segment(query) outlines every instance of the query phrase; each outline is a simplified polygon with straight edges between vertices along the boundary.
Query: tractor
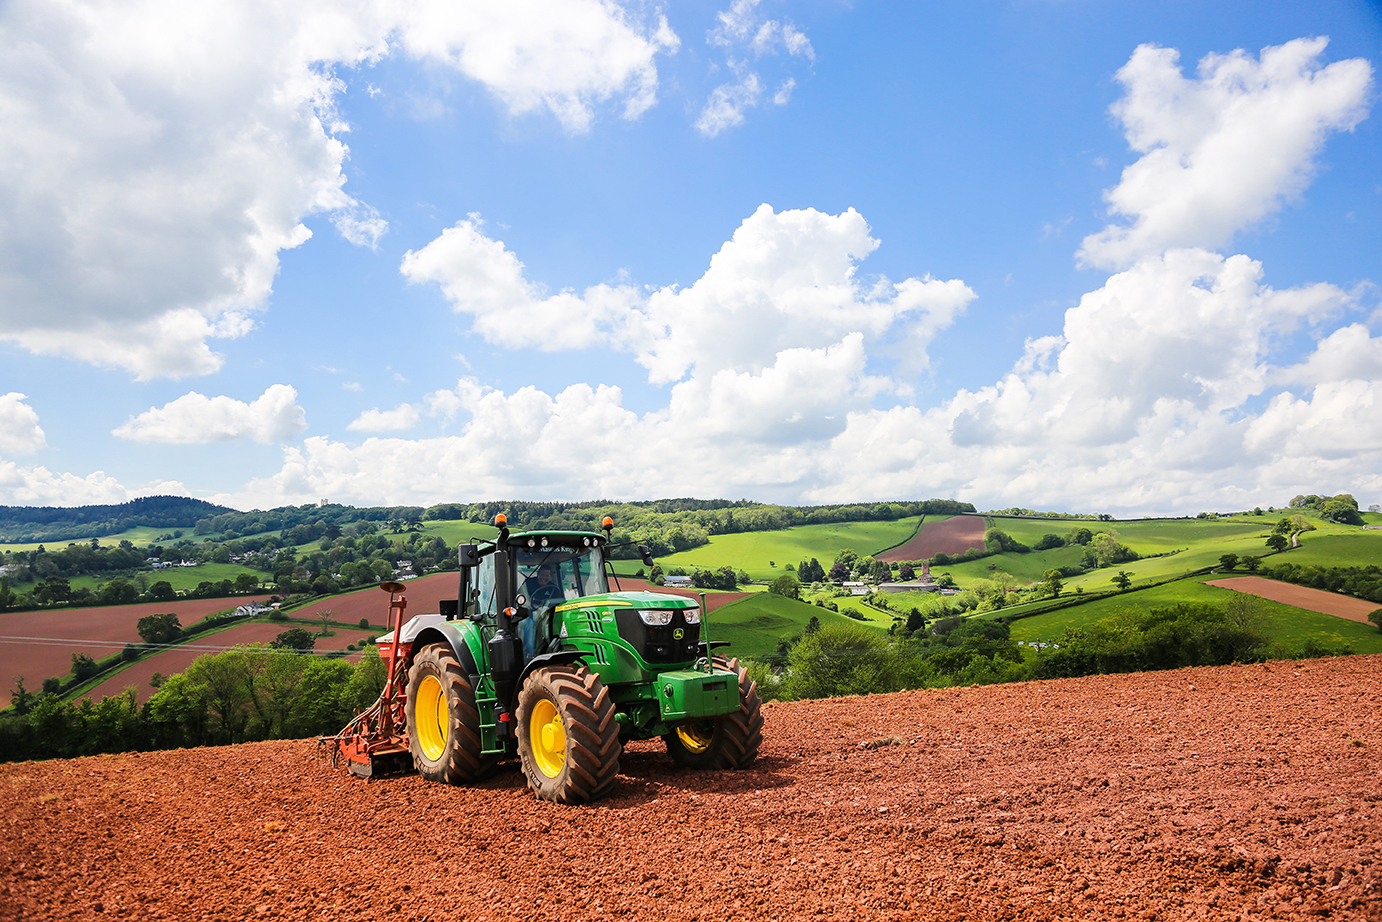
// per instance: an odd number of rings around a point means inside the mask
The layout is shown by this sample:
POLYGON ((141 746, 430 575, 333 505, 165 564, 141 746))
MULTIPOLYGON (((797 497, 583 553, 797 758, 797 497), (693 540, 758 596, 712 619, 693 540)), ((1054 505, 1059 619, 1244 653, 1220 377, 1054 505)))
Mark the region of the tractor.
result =
MULTIPOLYGON (((389 632, 377 641, 388 671, 382 696, 337 735, 320 741, 360 777, 414 769, 429 781, 463 785, 486 777, 505 759, 518 758, 530 788, 539 798, 564 804, 586 803, 605 795, 615 783, 624 743, 661 736, 673 761, 688 768, 739 769, 755 761, 763 737, 758 689, 737 660, 713 655, 712 649, 728 643, 705 639, 705 607, 686 597, 639 591, 610 590, 611 548, 612 519, 605 517, 601 532, 564 531, 511 532, 501 514, 494 541, 473 541, 458 546, 459 580, 457 599, 440 601, 440 612, 402 619, 407 603, 401 583, 383 583, 390 596, 389 632)), ((637 545, 645 565, 653 566, 648 547, 637 545)))

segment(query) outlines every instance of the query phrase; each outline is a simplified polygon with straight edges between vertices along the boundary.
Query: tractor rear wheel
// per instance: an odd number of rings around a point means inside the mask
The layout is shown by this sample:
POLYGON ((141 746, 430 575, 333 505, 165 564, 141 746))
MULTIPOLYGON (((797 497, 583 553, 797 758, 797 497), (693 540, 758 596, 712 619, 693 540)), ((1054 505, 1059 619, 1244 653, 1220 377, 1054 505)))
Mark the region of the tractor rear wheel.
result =
POLYGON ((418 652, 409 671, 405 714, 410 748, 416 769, 426 780, 455 785, 477 780, 492 772, 498 757, 482 755, 478 710, 473 689, 453 650, 445 644, 432 644, 418 652))
POLYGON ((529 785, 539 798, 564 804, 583 804, 604 795, 615 783, 621 747, 614 703, 598 675, 583 667, 564 665, 535 669, 526 679, 519 695, 517 713, 518 751, 529 785))
POLYGON ((677 727, 663 738, 672 759, 682 767, 697 769, 742 769, 750 765, 757 757, 762 741, 763 718, 756 683, 748 677, 746 669, 735 659, 715 657, 715 666, 733 671, 738 678, 741 705, 738 711, 727 715, 677 727))

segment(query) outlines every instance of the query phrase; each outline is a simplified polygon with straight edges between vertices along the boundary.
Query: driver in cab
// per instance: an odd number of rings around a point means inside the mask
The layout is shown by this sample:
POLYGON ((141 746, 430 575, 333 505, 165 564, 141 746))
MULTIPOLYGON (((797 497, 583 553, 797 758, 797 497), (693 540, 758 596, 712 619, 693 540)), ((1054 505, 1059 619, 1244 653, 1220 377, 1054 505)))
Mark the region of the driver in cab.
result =
POLYGON ((526 585, 531 610, 537 612, 565 600, 565 594, 560 585, 556 563, 544 563, 535 572, 527 578, 526 585))

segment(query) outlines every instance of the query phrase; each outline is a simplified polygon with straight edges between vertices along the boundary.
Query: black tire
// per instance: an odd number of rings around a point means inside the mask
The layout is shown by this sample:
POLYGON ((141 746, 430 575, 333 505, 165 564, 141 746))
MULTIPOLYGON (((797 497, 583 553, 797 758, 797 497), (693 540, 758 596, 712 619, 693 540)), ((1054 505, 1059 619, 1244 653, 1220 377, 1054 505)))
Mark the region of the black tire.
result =
POLYGON ((746 768, 756 760, 762 741, 763 718, 756 683, 750 679, 738 660, 715 657, 714 665, 734 671, 738 678, 740 697, 740 710, 724 716, 678 727, 663 737, 670 756, 681 767, 696 769, 730 770, 746 768))
POLYGON ((405 712, 410 749, 416 769, 426 780, 456 785, 478 780, 492 772, 498 760, 498 755, 481 755, 482 745, 479 729, 479 714, 473 689, 453 650, 445 644, 433 644, 418 652, 409 671, 405 712))
POLYGON ((517 713, 518 753, 530 788, 539 798, 563 804, 582 804, 603 796, 615 783, 621 749, 615 708, 608 691, 596 674, 581 666, 563 665, 538 668, 527 677, 519 695, 517 713))

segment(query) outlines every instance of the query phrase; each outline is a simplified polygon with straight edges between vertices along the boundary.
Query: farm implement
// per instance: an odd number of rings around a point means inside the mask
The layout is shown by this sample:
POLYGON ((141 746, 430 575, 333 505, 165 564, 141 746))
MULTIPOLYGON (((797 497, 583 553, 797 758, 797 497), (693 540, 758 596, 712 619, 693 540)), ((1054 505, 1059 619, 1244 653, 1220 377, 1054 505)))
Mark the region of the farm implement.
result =
MULTIPOLYGON (((712 649, 724 644, 703 639, 704 609, 679 595, 609 590, 612 519, 605 518, 601 532, 543 531, 511 533, 501 514, 495 541, 460 544, 458 598, 440 602, 440 611, 403 619, 407 604, 401 583, 382 583, 390 598, 388 633, 377 641, 388 673, 381 697, 335 736, 322 738, 334 761, 362 777, 416 769, 427 780, 460 785, 487 777, 502 760, 518 758, 530 787, 540 798, 566 804, 584 803, 603 796, 614 784, 624 743, 661 736, 673 761, 689 768, 739 769, 755 761, 762 738, 762 719, 756 686, 736 660, 713 655, 712 649)), ((653 566, 647 547, 639 546, 645 565, 653 566)))

